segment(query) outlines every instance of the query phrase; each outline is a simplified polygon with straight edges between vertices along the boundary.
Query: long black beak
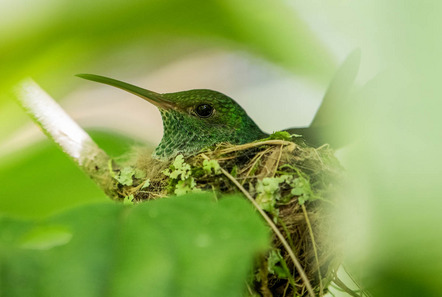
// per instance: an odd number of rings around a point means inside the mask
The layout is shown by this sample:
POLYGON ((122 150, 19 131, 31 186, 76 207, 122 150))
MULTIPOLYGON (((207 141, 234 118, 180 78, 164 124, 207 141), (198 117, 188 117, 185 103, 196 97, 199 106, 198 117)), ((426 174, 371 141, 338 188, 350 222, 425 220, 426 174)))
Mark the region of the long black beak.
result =
POLYGON ((123 90, 131 93, 144 99, 156 106, 163 109, 170 109, 174 108, 173 102, 163 97, 161 94, 148 90, 114 79, 102 76, 90 74, 77 74, 78 77, 97 82, 105 84, 119 88, 123 90))

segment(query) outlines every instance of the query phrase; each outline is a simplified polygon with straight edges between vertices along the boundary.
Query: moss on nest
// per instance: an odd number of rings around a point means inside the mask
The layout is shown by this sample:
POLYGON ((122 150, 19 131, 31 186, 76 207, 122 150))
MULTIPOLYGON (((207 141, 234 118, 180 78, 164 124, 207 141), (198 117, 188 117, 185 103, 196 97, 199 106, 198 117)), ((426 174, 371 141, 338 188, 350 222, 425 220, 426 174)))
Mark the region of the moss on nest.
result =
MULTIPOLYGON (((168 162, 157 161, 147 157, 145 152, 137 152, 131 160, 120 165, 110 164, 119 198, 128 203, 132 203, 174 195, 180 195, 195 191, 211 191, 217 198, 222 193, 242 192, 253 200, 256 207, 260 208, 270 220, 269 224, 283 235, 284 239, 274 235, 271 250, 258 259, 254 276, 249 283, 249 296, 309 296, 308 288, 319 296, 325 294, 331 281, 337 280, 336 273, 340 261, 333 243, 328 237, 331 219, 327 211, 328 206, 332 205, 331 197, 341 178, 342 170, 331 149, 326 145, 316 148, 308 146, 300 139, 283 132, 278 132, 266 139, 243 145, 220 144, 199 154, 186 158, 180 155, 168 162), (291 247, 284 246, 283 240, 291 247), (289 249, 293 251, 293 256, 289 254, 289 249), (301 267, 296 267, 296 260, 301 267)), ((338 280, 336 284, 341 283, 345 290, 349 290, 338 280)))

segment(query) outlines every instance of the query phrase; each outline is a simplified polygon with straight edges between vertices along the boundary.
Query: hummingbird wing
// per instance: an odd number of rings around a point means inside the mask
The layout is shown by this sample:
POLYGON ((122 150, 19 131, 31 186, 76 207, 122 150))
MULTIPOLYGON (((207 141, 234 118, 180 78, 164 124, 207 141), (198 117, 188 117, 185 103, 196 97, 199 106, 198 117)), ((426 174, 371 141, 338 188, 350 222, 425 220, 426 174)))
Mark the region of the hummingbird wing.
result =
POLYGON ((351 141, 350 137, 344 133, 342 128, 347 124, 346 117, 352 110, 355 103, 350 96, 350 92, 353 88, 355 79, 359 69, 361 53, 359 49, 352 51, 337 71, 328 88, 325 94, 320 107, 317 112, 310 126, 302 128, 290 128, 286 130, 288 133, 302 135, 309 145, 318 146, 328 142, 334 148, 341 147, 351 141))

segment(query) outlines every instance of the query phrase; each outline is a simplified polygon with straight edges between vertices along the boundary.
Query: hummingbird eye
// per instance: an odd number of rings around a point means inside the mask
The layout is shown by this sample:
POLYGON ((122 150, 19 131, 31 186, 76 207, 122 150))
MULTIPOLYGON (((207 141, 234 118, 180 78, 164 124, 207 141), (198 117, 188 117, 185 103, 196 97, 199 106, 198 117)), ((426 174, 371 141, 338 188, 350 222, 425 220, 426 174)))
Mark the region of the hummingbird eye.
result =
POLYGON ((210 117, 213 113, 214 110, 212 106, 208 104, 201 104, 196 107, 195 111, 199 117, 205 118, 210 117))

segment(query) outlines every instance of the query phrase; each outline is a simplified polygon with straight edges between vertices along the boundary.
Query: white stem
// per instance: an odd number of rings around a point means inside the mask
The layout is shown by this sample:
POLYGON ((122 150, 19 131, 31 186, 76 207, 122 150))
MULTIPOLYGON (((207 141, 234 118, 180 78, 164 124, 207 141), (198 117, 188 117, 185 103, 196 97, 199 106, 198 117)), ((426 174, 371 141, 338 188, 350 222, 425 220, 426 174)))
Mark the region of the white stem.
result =
POLYGON ((23 81, 14 89, 16 97, 28 114, 30 114, 48 136, 54 140, 62 149, 67 154, 73 158, 76 163, 81 166, 83 161, 81 157, 83 151, 93 148, 99 149, 87 133, 56 103, 54 99, 49 96, 40 86, 31 79, 27 79, 23 81))
POLYGON ((19 103, 49 137, 60 146, 62 150, 72 158, 86 174, 90 176, 109 196, 115 197, 115 194, 110 187, 112 178, 107 169, 109 158, 105 152, 101 150, 98 146, 84 130, 62 109, 54 99, 50 96, 36 83, 31 79, 27 79, 18 84, 14 89, 14 94, 19 103))

